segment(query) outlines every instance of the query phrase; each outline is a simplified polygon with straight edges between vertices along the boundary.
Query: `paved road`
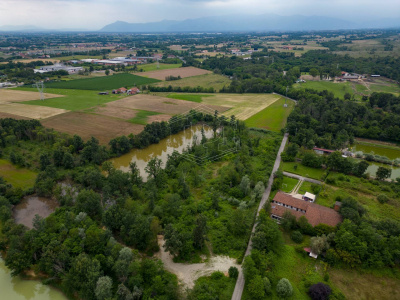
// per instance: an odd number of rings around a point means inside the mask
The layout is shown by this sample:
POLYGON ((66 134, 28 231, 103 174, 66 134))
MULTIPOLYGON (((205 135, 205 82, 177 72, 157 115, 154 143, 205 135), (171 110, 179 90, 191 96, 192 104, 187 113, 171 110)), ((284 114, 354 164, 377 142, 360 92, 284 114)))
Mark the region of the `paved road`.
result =
POLYGON ((313 179, 301 176, 302 175, 299 175, 287 172, 283 172, 283 176, 284 174, 285 176, 297 179, 304 181, 306 181, 317 184, 322 184, 324 183, 318 180, 313 179))
MULTIPOLYGON (((274 177, 273 175, 278 169, 280 165, 281 159, 280 155, 283 151, 287 142, 288 134, 286 133, 283 138, 281 145, 279 149, 271 175, 269 179, 267 187, 263 195, 258 208, 257 215, 258 215, 261 209, 262 209, 269 197, 274 177)), ((241 300, 245 282, 242 270, 241 269, 235 286, 235 288, 231 300, 241 300)), ((250 254, 252 247, 252 243, 251 238, 245 253, 245 256, 248 256, 250 254)), ((252 234, 254 233, 256 224, 255 223, 252 230, 252 234)))

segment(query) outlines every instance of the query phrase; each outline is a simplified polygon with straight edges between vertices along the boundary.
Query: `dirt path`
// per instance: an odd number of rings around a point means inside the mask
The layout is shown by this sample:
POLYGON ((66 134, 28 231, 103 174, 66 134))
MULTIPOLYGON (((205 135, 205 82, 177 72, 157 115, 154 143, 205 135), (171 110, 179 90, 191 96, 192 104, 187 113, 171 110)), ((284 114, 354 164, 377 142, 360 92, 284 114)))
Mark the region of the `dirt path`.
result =
POLYGON ((207 262, 194 264, 178 263, 173 262, 172 257, 169 252, 165 252, 164 247, 163 249, 164 241, 163 236, 159 235, 158 238, 158 242, 161 250, 155 255, 163 262, 165 269, 177 275, 178 279, 185 286, 183 287, 193 288, 195 280, 202 276, 208 275, 216 271, 220 271, 226 273, 231 266, 241 267, 236 263, 236 260, 226 256, 212 256, 207 262))

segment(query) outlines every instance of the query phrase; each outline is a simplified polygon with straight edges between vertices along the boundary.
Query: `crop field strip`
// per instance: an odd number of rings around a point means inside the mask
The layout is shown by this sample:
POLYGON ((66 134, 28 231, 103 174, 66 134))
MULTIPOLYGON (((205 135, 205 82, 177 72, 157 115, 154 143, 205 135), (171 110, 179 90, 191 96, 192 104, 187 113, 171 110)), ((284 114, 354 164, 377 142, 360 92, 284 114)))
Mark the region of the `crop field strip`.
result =
POLYGON ((81 112, 67 112, 69 113, 62 114, 55 117, 47 118, 41 122, 45 127, 52 128, 58 131, 67 133, 72 135, 76 134, 79 135, 86 140, 93 136, 97 138, 101 144, 107 144, 112 139, 118 136, 132 134, 130 133, 136 134, 140 133, 144 127, 143 125, 135 124, 117 118, 81 112))
POLYGON ((184 67, 182 68, 169 69, 154 71, 140 73, 142 77, 143 76, 146 77, 160 80, 164 80, 168 76, 172 76, 176 77, 180 76, 182 78, 207 74, 211 74, 213 72, 206 70, 193 67, 184 67))
POLYGON ((118 74, 107 76, 90 78, 86 79, 80 79, 68 81, 50 83, 45 86, 49 88, 64 89, 91 90, 95 90, 97 91, 117 89, 121 87, 129 87, 145 85, 157 82, 159 81, 156 79, 143 77, 141 76, 125 73, 121 74, 118 74))
MULTIPOLYGON (((164 114, 168 114, 171 115, 184 113, 199 106, 199 103, 182 100, 173 99, 162 97, 143 94, 140 94, 128 97, 123 99, 111 102, 106 106, 114 106, 127 108, 139 110, 152 111, 164 114)), ((229 109, 229 107, 215 105, 211 104, 207 104, 211 110, 218 110, 219 112, 223 112, 229 109)))

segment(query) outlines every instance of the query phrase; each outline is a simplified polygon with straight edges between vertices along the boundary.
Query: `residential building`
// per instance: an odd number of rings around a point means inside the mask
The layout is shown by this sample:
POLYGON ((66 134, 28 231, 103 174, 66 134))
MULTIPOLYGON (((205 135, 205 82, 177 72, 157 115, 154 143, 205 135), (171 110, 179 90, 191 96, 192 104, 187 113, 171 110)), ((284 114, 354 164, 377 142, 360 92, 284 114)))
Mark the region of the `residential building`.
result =
POLYGON ((313 227, 320 224, 325 224, 334 227, 342 221, 342 217, 336 210, 316 204, 311 202, 298 199, 280 191, 275 195, 275 196, 271 203, 271 217, 279 222, 283 218, 284 214, 288 211, 298 219, 303 216, 304 216, 313 227))

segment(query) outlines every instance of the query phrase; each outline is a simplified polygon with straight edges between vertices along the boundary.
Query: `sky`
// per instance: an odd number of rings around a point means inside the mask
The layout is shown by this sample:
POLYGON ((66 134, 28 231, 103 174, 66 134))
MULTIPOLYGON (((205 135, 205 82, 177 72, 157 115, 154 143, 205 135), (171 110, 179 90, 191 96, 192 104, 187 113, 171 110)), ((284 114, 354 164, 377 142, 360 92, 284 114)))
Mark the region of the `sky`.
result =
POLYGON ((369 19, 392 18, 400 18, 400 0, 394 0, 260 0, 0 0, 0 26, 9 25, 31 25, 48 29, 80 29, 97 30, 108 24, 112 23, 118 20, 133 23, 141 23, 165 20, 180 20, 210 16, 216 16, 232 14, 255 14, 274 13, 280 15, 291 15, 298 14, 308 16, 316 15, 333 17, 355 21, 365 21, 369 19))

